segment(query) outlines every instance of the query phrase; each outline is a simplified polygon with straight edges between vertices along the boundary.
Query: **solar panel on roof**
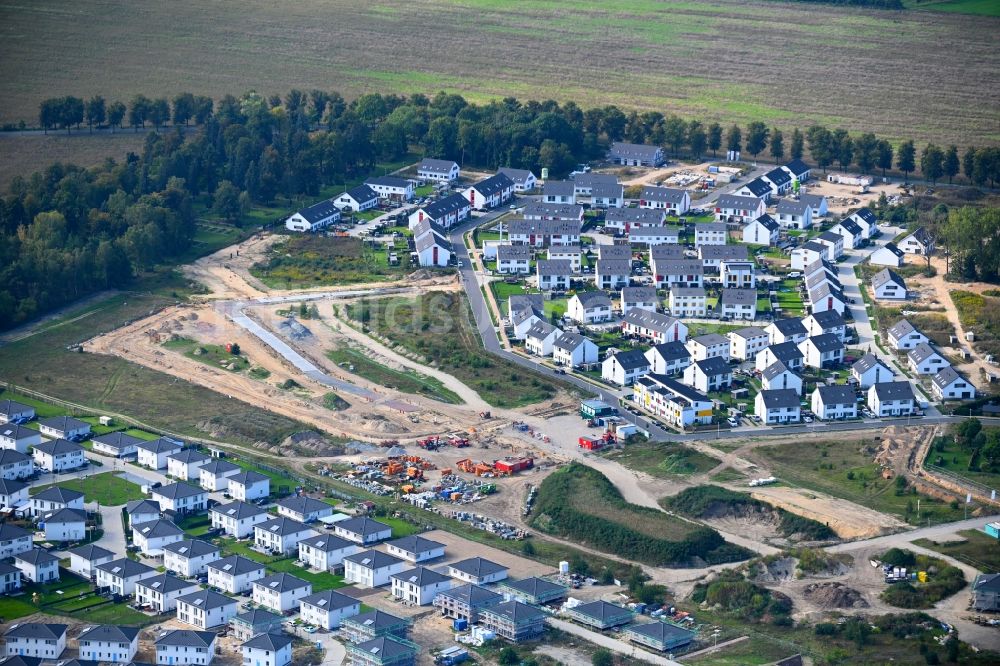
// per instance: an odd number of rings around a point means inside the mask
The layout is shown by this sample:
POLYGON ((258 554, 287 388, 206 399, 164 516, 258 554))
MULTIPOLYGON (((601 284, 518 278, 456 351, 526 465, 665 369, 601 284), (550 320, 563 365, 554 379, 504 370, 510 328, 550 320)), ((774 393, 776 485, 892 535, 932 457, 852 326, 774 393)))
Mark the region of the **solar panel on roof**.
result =
POLYGON ((324 606, 327 604, 327 600, 325 599, 323 599, 318 602, 319 607, 320 606, 324 606))

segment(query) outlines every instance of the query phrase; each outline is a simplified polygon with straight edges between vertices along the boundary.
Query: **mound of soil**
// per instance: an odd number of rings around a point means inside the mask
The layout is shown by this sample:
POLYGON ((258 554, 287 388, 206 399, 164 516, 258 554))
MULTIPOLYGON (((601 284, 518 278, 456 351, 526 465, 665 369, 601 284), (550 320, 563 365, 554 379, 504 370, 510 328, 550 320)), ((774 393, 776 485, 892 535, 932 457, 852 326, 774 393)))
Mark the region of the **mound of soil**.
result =
POLYGON ((346 451, 342 445, 331 443, 322 434, 314 431, 301 431, 286 438, 278 447, 273 447, 278 451, 293 452, 297 455, 304 456, 324 456, 341 455, 346 451))
POLYGON ((791 557, 785 557, 776 559, 766 558, 752 564, 749 570, 751 580, 755 582, 768 583, 787 581, 794 579, 796 567, 796 560, 791 557))
POLYGON ((869 604, 857 590, 836 582, 816 583, 808 585, 804 590, 804 596, 811 602, 821 607, 830 609, 839 608, 868 608, 869 604))

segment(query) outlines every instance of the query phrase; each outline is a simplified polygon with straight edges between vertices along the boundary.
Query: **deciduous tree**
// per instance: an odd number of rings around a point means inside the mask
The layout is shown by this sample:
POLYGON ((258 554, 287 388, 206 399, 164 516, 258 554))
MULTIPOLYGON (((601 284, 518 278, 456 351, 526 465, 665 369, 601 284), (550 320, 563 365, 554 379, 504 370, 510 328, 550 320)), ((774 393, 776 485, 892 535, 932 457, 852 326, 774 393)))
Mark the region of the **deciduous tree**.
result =
POLYGON ((769 129, 765 123, 757 121, 749 123, 747 127, 746 150, 756 159, 757 155, 766 148, 769 134, 769 129))
POLYGON ((776 129, 771 133, 770 146, 770 153, 772 158, 777 162, 781 161, 784 156, 783 134, 780 130, 776 129))
POLYGON ((105 99, 100 96, 94 96, 87 101, 86 108, 86 120, 91 132, 94 126, 99 126, 105 122, 106 118, 106 106, 105 99))
POLYGON ((897 168, 904 173, 904 177, 908 180, 908 175, 916 169, 915 158, 916 151, 912 140, 907 140, 900 144, 897 154, 897 168))
POLYGON ((717 154, 717 150, 722 146, 722 136, 723 132, 719 123, 713 123, 708 127, 707 136, 707 146, 712 152, 714 158, 717 154))
POLYGON ((803 154, 804 144, 804 137, 801 131, 797 127, 793 131, 791 141, 789 154, 792 159, 801 159, 803 154))

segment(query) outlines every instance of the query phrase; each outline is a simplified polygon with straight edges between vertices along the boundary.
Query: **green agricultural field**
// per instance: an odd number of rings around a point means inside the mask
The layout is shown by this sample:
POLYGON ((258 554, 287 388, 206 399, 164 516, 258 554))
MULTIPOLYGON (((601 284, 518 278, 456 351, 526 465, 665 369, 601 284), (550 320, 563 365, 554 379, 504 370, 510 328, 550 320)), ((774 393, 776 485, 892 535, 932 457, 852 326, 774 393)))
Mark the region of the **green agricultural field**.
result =
POLYGON ((73 346, 173 302, 186 294, 185 285, 170 274, 159 280, 149 279, 140 282, 134 292, 126 292, 100 301, 47 325, 40 333, 0 347, 0 377, 29 389, 90 407, 94 413, 114 412, 134 416, 155 427, 190 436, 210 436, 237 444, 251 444, 261 441, 279 443, 292 433, 305 429, 304 425, 243 402, 228 399, 223 395, 115 357, 70 351, 73 346))
POLYGON ((474 390, 485 400, 496 407, 514 407, 537 403, 555 396, 558 387, 551 380, 487 353, 474 323, 467 301, 463 296, 451 293, 431 292, 416 299, 388 298, 369 300, 348 307, 348 314, 367 327, 454 376, 474 390))
POLYGON ((874 453, 873 442, 846 439, 838 441, 809 443, 808 455, 804 455, 802 445, 797 443, 758 448, 755 452, 780 480, 796 486, 829 494, 897 517, 915 525, 937 524, 962 519, 965 515, 962 506, 955 506, 938 499, 913 493, 909 486, 900 487, 896 479, 884 480, 873 462, 874 453), (919 500, 919 516, 916 509, 919 500))
POLYGON ((83 478, 70 479, 43 486, 37 486, 30 488, 29 492, 33 495, 53 485, 84 493, 86 502, 97 502, 105 506, 114 506, 123 505, 130 501, 141 499, 145 497, 139 486, 118 476, 116 472, 103 472, 83 478))
POLYGON ((375 249, 356 238, 323 236, 310 234, 293 237, 273 247, 269 259, 253 266, 250 272, 270 287, 286 289, 298 289, 326 285, 339 285, 396 280, 411 270, 409 263, 409 253, 404 243, 395 250, 399 259, 399 265, 389 266, 387 250, 380 248, 375 249))
POLYGON ((705 473, 718 465, 719 460, 678 443, 659 443, 646 442, 637 444, 631 444, 623 449, 613 451, 607 456, 634 470, 644 472, 659 478, 672 478, 705 473))
POLYGON ((904 0, 904 6, 908 9, 917 9, 936 12, 954 13, 994 17, 1000 17, 1000 4, 993 0, 904 0))
POLYGON ((573 100, 584 106, 612 103, 730 123, 760 120, 788 127, 823 123, 898 137, 909 133, 919 142, 996 143, 995 109, 1000 107, 1000 53, 995 49, 996 9, 988 0, 963 0, 934 7, 945 11, 884 11, 810 3, 734 3, 721 0, 611 0, 597 4, 580 0, 544 0, 527 4, 487 0, 419 0, 408 3, 380 0, 359 5, 348 0, 304 0, 290 5, 251 1, 135 3, 125 6, 105 0, 81 8, 59 0, 28 3, 5 3, 3 14, 7 36, 0 45, 0 61, 17 64, 0 83, 0 122, 36 121, 40 100, 54 95, 101 96, 127 101, 136 94, 171 96, 184 90, 219 97, 251 90, 281 94, 290 88, 338 90, 350 97, 369 92, 432 94, 442 89, 481 100, 516 95, 524 98, 573 100), (310 33, 328 25, 327 39, 301 40, 291 37, 310 33), (114 58, 102 58, 102 48, 114 44, 114 58), (740 34, 740 46, 734 52, 732 34, 740 34), (531 67, 510 67, 514 62, 533 62, 531 67), (957 12, 978 9, 979 17, 957 12))
POLYGON ((369 356, 357 349, 351 348, 343 348, 327 352, 327 356, 336 363, 344 365, 351 372, 380 385, 407 393, 423 395, 450 404, 461 404, 462 400, 459 396, 445 387, 440 380, 410 369, 398 370, 372 360, 369 356))

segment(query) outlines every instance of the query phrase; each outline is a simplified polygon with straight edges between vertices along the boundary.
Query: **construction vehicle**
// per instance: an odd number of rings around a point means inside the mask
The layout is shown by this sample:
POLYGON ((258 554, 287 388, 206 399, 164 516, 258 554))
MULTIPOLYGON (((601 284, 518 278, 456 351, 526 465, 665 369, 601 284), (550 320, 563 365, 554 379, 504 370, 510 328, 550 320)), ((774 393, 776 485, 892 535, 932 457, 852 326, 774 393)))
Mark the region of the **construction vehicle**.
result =
POLYGON ((418 480, 423 480, 424 477, 423 470, 416 467, 409 467, 406 471, 407 477, 411 479, 418 480))
POLYGON ((475 469, 475 464, 469 459, 463 459, 456 462, 456 467, 461 471, 468 473, 474 473, 475 469))
POLYGON ((449 439, 449 444, 456 448, 465 448, 471 446, 470 441, 467 437, 463 437, 458 435, 452 435, 449 439))
POLYGON ((481 419, 491 419, 491 412, 489 411, 484 411, 479 413, 479 415, 481 419))
POLYGON ((441 444, 439 436, 435 436, 422 439, 418 439, 417 442, 418 447, 422 448, 429 451, 435 451, 439 449, 441 444))

